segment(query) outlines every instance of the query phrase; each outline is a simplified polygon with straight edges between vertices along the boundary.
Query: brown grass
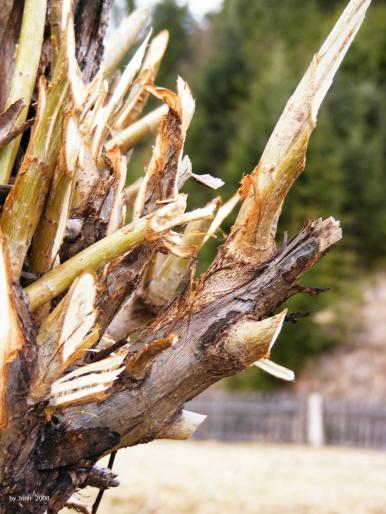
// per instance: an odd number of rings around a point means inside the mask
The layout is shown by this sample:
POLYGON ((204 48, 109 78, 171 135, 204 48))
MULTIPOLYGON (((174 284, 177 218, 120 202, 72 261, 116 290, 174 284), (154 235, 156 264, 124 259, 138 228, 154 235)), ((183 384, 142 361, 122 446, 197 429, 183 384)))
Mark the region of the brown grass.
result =
MULTIPOLYGON (((386 514, 386 453, 374 451, 332 448, 314 449, 297 446, 281 446, 254 444, 225 444, 210 442, 182 442, 161 441, 119 451, 114 469, 119 473, 121 487, 106 492, 98 514, 386 514)), ((94 495, 81 492, 84 501, 91 502, 94 495)))

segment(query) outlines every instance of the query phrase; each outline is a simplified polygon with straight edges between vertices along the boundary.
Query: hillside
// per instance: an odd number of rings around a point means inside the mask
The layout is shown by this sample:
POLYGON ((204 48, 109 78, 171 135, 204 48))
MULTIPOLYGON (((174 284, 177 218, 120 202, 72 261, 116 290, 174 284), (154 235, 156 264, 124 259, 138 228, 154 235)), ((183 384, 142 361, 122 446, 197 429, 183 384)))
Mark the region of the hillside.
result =
POLYGON ((350 396, 354 398, 373 399, 385 399, 386 386, 386 272, 377 274, 363 283, 362 293, 359 299, 355 299, 351 302, 347 300, 335 313, 331 311, 323 311, 316 317, 316 321, 332 328, 337 326, 343 321, 348 327, 340 343, 334 349, 318 358, 311 360, 296 381, 295 388, 299 391, 310 391, 315 390, 326 394, 350 396))

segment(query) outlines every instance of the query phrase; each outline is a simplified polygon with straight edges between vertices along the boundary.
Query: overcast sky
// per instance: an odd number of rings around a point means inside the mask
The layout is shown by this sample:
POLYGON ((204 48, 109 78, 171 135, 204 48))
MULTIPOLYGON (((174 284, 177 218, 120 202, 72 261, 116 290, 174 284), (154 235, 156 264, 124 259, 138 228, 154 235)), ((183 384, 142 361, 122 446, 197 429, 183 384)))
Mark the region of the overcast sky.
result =
MULTIPOLYGON (((189 4, 190 9, 192 13, 196 18, 201 19, 207 12, 212 11, 218 9, 221 5, 223 0, 177 0, 177 3, 181 5, 189 4)), ((137 5, 154 5, 158 0, 137 0, 137 5)))

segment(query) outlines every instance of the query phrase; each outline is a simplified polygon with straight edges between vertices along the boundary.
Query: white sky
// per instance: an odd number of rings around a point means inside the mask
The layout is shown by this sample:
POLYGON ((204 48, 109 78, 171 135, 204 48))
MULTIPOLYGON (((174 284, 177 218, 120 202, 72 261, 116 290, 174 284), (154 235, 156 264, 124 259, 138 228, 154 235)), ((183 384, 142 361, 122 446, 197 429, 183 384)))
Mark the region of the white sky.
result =
MULTIPOLYGON (((194 16, 200 19, 207 13, 211 11, 216 10, 221 6, 223 0, 177 0, 177 3, 181 5, 189 4, 190 10, 194 16)), ((160 0, 137 0, 137 5, 153 5, 155 4, 160 0)))

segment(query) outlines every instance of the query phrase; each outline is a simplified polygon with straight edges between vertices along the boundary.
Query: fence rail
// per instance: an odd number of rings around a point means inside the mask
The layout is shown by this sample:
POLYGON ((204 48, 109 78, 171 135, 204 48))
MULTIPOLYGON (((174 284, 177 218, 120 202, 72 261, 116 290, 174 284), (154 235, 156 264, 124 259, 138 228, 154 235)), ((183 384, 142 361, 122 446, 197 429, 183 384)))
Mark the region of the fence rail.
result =
POLYGON ((253 441, 276 442, 319 445, 323 444, 341 446, 347 446, 386 449, 386 402, 363 402, 341 399, 323 398, 319 395, 277 394, 233 394, 214 391, 203 394, 189 403, 186 408, 209 416, 195 434, 195 439, 211 439, 223 441, 253 441))

